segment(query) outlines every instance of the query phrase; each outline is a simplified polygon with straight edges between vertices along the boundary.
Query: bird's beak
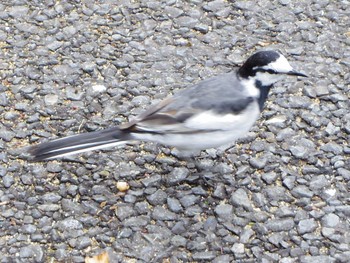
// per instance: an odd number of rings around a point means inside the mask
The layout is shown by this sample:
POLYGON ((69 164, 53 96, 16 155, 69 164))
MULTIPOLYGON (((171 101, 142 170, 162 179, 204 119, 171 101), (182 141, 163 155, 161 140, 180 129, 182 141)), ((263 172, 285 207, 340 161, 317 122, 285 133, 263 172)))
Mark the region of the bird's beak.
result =
POLYGON ((290 75, 304 77, 308 77, 308 76, 300 72, 298 72, 294 70, 288 72, 285 74, 290 75))

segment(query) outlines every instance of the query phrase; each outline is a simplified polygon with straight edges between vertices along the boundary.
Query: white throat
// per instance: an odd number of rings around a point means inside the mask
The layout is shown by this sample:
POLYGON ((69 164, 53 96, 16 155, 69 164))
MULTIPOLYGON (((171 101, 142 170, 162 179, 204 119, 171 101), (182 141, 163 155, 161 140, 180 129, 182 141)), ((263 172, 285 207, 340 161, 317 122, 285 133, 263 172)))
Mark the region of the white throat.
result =
POLYGON ((251 77, 247 79, 242 79, 242 84, 245 88, 246 95, 250 97, 257 98, 261 97, 260 96, 260 91, 256 86, 255 84, 256 82, 255 78, 251 77))

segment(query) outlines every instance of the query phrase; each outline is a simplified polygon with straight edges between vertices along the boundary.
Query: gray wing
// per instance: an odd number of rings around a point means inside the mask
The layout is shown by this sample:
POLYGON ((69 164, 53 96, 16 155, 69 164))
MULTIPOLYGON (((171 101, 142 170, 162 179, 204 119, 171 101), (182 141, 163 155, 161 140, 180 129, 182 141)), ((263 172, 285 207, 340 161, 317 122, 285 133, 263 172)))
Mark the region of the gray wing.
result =
POLYGON ((147 111, 140 115, 134 120, 121 126, 122 129, 127 129, 136 132, 150 132, 159 133, 170 132, 174 133, 203 132, 225 129, 225 121, 221 120, 223 115, 238 116, 238 114, 246 109, 250 104, 254 102, 253 98, 245 95, 243 88, 237 79, 235 73, 229 73, 218 76, 203 81, 192 87, 182 91, 152 107, 147 111))

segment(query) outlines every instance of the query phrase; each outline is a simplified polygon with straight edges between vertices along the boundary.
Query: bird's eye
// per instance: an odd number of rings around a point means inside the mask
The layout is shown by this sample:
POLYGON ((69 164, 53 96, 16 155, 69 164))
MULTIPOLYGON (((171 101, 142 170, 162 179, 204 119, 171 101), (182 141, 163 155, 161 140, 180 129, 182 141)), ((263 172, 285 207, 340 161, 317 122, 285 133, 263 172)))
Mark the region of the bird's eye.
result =
POLYGON ((268 69, 264 71, 270 74, 276 74, 278 73, 274 70, 272 69, 268 69))
POLYGON ((256 72, 266 73, 273 74, 278 74, 278 72, 272 69, 269 69, 259 68, 255 70, 257 71, 256 72))
POLYGON ((277 74, 279 73, 272 69, 266 69, 260 68, 255 71, 265 73, 273 74, 277 74))

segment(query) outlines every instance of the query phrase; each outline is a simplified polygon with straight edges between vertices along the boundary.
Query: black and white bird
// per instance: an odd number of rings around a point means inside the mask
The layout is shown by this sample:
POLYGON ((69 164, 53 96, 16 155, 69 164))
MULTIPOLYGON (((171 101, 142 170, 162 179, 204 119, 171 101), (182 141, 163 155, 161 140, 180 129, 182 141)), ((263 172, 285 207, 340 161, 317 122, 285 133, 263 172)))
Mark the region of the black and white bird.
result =
POLYGON ((195 151, 216 147, 231 143, 240 138, 245 136, 258 118, 273 84, 282 79, 286 75, 306 77, 306 75, 294 70, 283 55, 275 51, 261 51, 254 54, 237 70, 210 78, 179 92, 155 105, 129 122, 122 125, 93 132, 79 134, 39 144, 30 148, 29 151, 34 161, 40 161, 82 152, 124 144, 129 141, 151 141, 170 146, 174 146, 180 149, 195 151))

